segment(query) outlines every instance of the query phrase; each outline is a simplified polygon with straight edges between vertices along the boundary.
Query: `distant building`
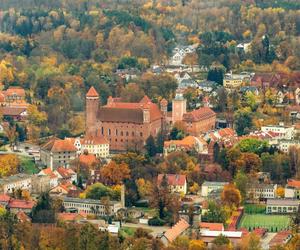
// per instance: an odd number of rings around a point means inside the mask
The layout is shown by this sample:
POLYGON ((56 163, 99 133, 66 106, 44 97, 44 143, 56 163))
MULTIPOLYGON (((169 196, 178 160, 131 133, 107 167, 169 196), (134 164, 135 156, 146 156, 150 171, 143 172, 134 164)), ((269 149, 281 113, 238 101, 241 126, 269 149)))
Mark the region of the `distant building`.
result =
POLYGON ((277 136, 273 139, 280 139, 293 140, 295 135, 295 128, 292 126, 286 126, 282 123, 278 124, 280 125, 272 125, 262 126, 261 128, 262 132, 266 132, 264 133, 270 132, 272 132, 277 136))
POLYGON ((67 212, 75 212, 79 213, 83 212, 87 214, 94 214, 98 216, 103 216, 112 215, 116 213, 119 209, 123 208, 122 203, 119 201, 110 201, 107 203, 101 200, 85 199, 76 198, 64 197, 63 204, 67 212))
POLYGON ((290 179, 288 179, 287 184, 285 187, 285 198, 293 198, 300 199, 300 180, 290 179))
POLYGON ((8 208, 10 212, 15 213, 19 213, 17 212, 22 211, 27 214, 31 213, 32 209, 35 205, 36 203, 33 201, 22 200, 16 199, 11 199, 8 204, 7 207, 8 208))
POLYGON ((58 185, 58 180, 59 182, 58 176, 49 168, 45 168, 47 169, 43 169, 36 175, 41 176, 48 176, 50 180, 49 181, 50 189, 58 185))
POLYGON ((292 147, 300 147, 300 141, 296 140, 287 140, 281 139, 283 140, 277 140, 277 145, 276 145, 279 150, 285 153, 288 153, 291 146, 292 147))
POLYGON ((266 213, 269 214, 289 214, 298 212, 299 208, 299 201, 295 199, 269 199, 267 200, 266 213))
POLYGON ((166 156, 170 153, 180 151, 186 152, 190 151, 194 151, 198 153, 200 153, 207 152, 208 148, 207 142, 201 138, 199 137, 192 136, 188 136, 180 140, 175 140, 165 141, 164 144, 164 155, 166 156))
POLYGON ((69 183, 77 182, 77 173, 72 170, 72 169, 62 167, 58 167, 54 172, 55 175, 58 176, 59 182, 71 182, 69 183))
POLYGON ((41 162, 46 166, 50 167, 51 170, 54 170, 60 166, 64 166, 68 167, 71 161, 73 161, 76 157, 77 153, 77 149, 71 141, 67 139, 63 140, 54 138, 55 139, 53 139, 41 146, 40 152, 41 162))
POLYGON ((49 191, 51 187, 50 188, 51 177, 47 175, 32 175, 31 186, 31 192, 34 194, 39 194, 43 192, 47 192, 49 191))
POLYGON ((12 193, 17 190, 19 189, 23 190, 27 190, 30 192, 31 192, 32 184, 32 180, 31 175, 29 175, 20 173, 18 174, 7 177, 1 178, 0 181, 0 192, 7 193, 12 193))
POLYGON ((184 235, 185 231, 190 227, 189 223, 185 220, 184 219, 180 219, 173 227, 169 229, 163 234, 161 238, 160 238, 164 245, 166 246, 173 242, 175 239, 182 235, 184 235))
POLYGON ((108 140, 104 139, 106 138, 102 136, 85 136, 81 141, 82 150, 81 148, 82 153, 86 151, 90 154, 96 155, 96 156, 101 158, 105 158, 109 156, 109 144, 108 140))
POLYGON ((250 186, 247 191, 249 198, 251 197, 253 199, 265 199, 276 198, 276 196, 277 184, 269 184, 259 183, 255 183, 251 185, 250 186))
POLYGON ((64 182, 51 189, 49 193, 52 195, 59 196, 66 196, 70 193, 69 192, 73 191, 77 191, 78 188, 76 186, 69 182, 64 182))
POLYGON ((215 129, 216 119, 216 114, 213 110, 208 107, 203 107, 189 112, 188 112, 183 115, 183 121, 185 124, 187 132, 191 135, 195 136, 199 136, 202 134, 215 129))
POLYGON ((173 124, 177 122, 179 122, 183 120, 183 116, 186 112, 186 99, 184 98, 182 93, 178 92, 175 97, 172 101, 172 122, 173 124))
POLYGON ((206 181, 202 184, 201 191, 201 196, 204 197, 208 197, 211 192, 213 192, 223 190, 224 186, 228 184, 228 182, 212 182, 206 181))
MULTIPOLYGON (((186 194, 187 192, 187 184, 186 175, 172 174, 166 174, 166 176, 168 183, 170 189, 172 193, 181 193, 186 194)), ((157 184, 160 185, 164 177, 164 174, 159 174, 157 178, 157 184)))
POLYGON ((150 135, 156 136, 163 126, 163 116, 160 107, 152 102, 147 96, 144 96, 140 102, 134 103, 129 103, 123 102, 118 98, 109 97, 107 101, 107 105, 103 106, 99 106, 99 95, 96 90, 92 87, 86 95, 86 135, 91 136, 104 136, 108 141, 110 145, 110 149, 114 151, 123 151, 131 148, 138 149, 143 149, 145 142, 150 135))

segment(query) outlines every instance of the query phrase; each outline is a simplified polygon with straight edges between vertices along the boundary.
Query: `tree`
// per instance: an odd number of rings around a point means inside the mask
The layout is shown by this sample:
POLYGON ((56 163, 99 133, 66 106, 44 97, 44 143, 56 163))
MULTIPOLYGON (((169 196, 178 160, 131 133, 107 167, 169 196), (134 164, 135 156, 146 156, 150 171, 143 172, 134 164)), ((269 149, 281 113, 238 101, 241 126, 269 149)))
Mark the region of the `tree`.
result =
POLYGON ((241 151, 242 152, 252 153, 260 155, 261 153, 269 151, 268 150, 268 143, 265 141, 253 138, 245 138, 247 139, 242 139, 237 145, 237 146, 241 151))
POLYGON ((239 190, 243 201, 246 199, 247 195, 247 189, 249 180, 247 176, 244 172, 240 171, 239 170, 234 179, 234 183, 237 189, 239 190))
POLYGON ((212 200, 208 202, 208 211, 204 214, 203 219, 203 221, 218 223, 225 223, 228 217, 228 215, 227 213, 222 206, 221 206, 214 201, 212 201, 212 200))
POLYGON ((155 156, 157 152, 157 148, 156 147, 154 137, 151 135, 147 138, 145 148, 149 156, 151 157, 155 156))
POLYGON ((50 193, 42 193, 39 197, 37 204, 33 207, 32 212, 32 221, 36 223, 54 223, 55 221, 55 212, 52 206, 52 199, 49 194, 50 193))
POLYGON ((17 156, 13 154, 9 154, 5 155, 0 155, 0 176, 3 177, 12 175, 17 173, 20 165, 20 162, 17 156))
POLYGON ((138 192, 141 198, 145 198, 149 196, 153 191, 152 183, 149 181, 142 178, 140 178, 136 180, 136 184, 138 189, 138 192))
POLYGON ((114 200, 116 200, 120 199, 120 192, 117 190, 113 190, 115 189, 106 186, 101 183, 95 183, 95 184, 88 186, 88 187, 85 191, 85 197, 87 198, 99 200, 103 197, 109 197, 114 200))
POLYGON ((244 169, 245 173, 254 173, 260 171, 262 164, 262 162, 258 155, 254 153, 242 153, 241 158, 241 159, 244 163, 244 169))
POLYGON ((240 191, 236 188, 234 184, 227 184, 229 185, 225 185, 221 195, 221 199, 223 203, 223 204, 227 205, 232 208, 238 208, 241 202, 241 196, 240 191))
POLYGON ((224 72, 224 68, 218 67, 214 67, 210 69, 208 73, 207 80, 216 82, 217 83, 220 85, 223 85, 224 72))
POLYGON ((101 176, 105 184, 112 185, 122 184, 123 181, 129 178, 130 178, 130 170, 127 164, 125 163, 121 163, 119 164, 114 161, 111 161, 111 162, 104 166, 101 170, 101 176))
POLYGON ((142 99, 145 94, 143 90, 140 87, 140 86, 135 83, 130 83, 121 89, 121 91, 120 96, 122 100, 122 101, 127 102, 138 102, 142 99))
POLYGON ((224 247, 224 246, 226 247, 230 245, 231 243, 229 239, 225 236, 221 234, 222 235, 217 236, 213 241, 213 244, 219 247, 224 247))
POLYGON ((252 232, 253 233, 248 234, 247 236, 243 238, 241 243, 240 246, 242 250, 259 250, 263 249, 261 247, 260 239, 256 234, 252 232))
POLYGON ((187 249, 192 250, 206 250, 207 248, 205 244, 202 240, 191 240, 189 243, 189 248, 187 249))
POLYGON ((281 198, 284 198, 285 194, 285 189, 282 187, 278 187, 276 190, 276 195, 281 198))
POLYGON ((238 110, 234 115, 234 122, 237 133, 240 136, 248 133, 248 132, 251 128, 253 125, 252 120, 252 116, 250 112, 246 110, 238 110))

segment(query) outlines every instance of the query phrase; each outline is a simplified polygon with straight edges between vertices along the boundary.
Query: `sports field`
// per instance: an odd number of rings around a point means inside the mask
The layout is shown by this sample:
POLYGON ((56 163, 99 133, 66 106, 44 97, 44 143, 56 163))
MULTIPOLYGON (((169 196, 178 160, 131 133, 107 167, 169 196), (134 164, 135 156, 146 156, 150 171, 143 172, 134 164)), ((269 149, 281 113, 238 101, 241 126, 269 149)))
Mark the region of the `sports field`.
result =
POLYGON ((276 232, 288 228, 290 223, 290 219, 289 216, 281 215, 273 215, 253 214, 244 214, 240 222, 239 227, 241 228, 245 228, 251 231, 256 228, 263 228, 267 229, 272 232, 276 232))

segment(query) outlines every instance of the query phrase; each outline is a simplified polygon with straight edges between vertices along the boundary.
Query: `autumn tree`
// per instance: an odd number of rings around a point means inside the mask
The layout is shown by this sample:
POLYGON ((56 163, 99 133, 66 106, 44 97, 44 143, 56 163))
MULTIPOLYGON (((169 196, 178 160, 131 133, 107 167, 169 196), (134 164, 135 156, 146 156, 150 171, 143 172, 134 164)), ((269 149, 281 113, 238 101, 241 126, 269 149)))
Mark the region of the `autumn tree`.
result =
POLYGON ((129 178, 130 178, 130 170, 127 164, 125 163, 121 163, 119 164, 114 161, 112 161, 106 165, 102 168, 101 169, 101 176, 103 180, 104 183, 108 185, 113 185, 122 184, 123 181, 129 178))
POLYGON ((12 154, 8 154, 4 155, 0 155, 0 176, 3 177, 12 175, 17 173, 20 165, 20 162, 17 156, 12 154))
POLYGON ((249 233, 246 237, 245 236, 240 244, 240 248, 243 250, 260 250, 262 249, 260 241, 260 239, 256 234, 252 232, 253 233, 249 233))
POLYGON ((241 202, 241 196, 240 191, 236 188, 234 184, 227 184, 229 185, 225 185, 221 195, 222 203, 232 208, 238 208, 241 202))

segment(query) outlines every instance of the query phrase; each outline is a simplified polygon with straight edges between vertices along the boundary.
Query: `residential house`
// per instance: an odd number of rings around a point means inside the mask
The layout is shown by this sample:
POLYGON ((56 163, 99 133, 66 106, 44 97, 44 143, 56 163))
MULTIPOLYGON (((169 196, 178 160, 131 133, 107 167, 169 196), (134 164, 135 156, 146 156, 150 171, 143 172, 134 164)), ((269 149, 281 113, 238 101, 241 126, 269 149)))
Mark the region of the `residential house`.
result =
POLYGON ((25 91, 24 89, 20 87, 11 86, 6 90, 0 91, 0 106, 20 107, 27 108, 28 104, 26 103, 25 96, 25 91))
POLYGON ((47 169, 43 169, 36 175, 41 176, 49 176, 50 180, 50 189, 55 187, 57 186, 59 181, 58 176, 50 169, 52 168, 45 168, 47 169))
POLYGON ((242 52, 246 53, 250 52, 251 48, 251 43, 239 43, 236 47, 238 52, 242 52))
POLYGON ((99 200, 87 199, 64 197, 63 204, 67 212, 75 212, 79 213, 83 212, 87 214, 94 214, 98 216, 103 216, 112 215, 116 213, 119 209, 123 208, 122 202, 118 201, 107 201, 109 202, 99 200))
POLYGON ((4 118, 5 119, 11 119, 15 121, 24 121, 27 117, 27 109, 23 107, 5 106, 0 108, 0 111, 4 118))
POLYGON ((300 199, 300 180, 290 179, 287 180, 287 185, 285 187, 285 198, 293 198, 300 199))
POLYGON ((86 152, 85 152, 79 156, 79 162, 81 166, 84 166, 88 168, 98 163, 98 161, 95 155, 93 154, 89 154, 86 152))
POLYGON ((0 181, 0 192, 7 193, 12 193, 16 190, 20 189, 23 190, 29 190, 27 191, 31 192, 31 179, 32 181, 31 175, 23 174, 24 173, 21 173, 7 177, 1 178, 0 181))
POLYGON ((100 136, 87 136, 81 140, 81 142, 82 150, 81 148, 82 153, 86 151, 90 154, 95 155, 100 158, 107 158, 109 155, 109 144, 108 140, 106 140, 104 136, 98 135, 100 136))
POLYGON ((10 196, 4 193, 0 193, 0 206, 6 207, 8 204, 11 198, 10 196))
POLYGON ((165 141, 164 144, 164 154, 166 157, 169 153, 174 152, 181 151, 185 152, 192 151, 199 153, 207 152, 208 148, 208 146, 207 142, 200 137, 191 136, 187 136, 181 140, 175 140, 165 141))
POLYGON ((50 176, 46 175, 32 175, 31 184, 31 193, 36 195, 40 194, 44 192, 48 192, 49 191, 51 187, 50 186, 51 179, 50 176))
POLYGON ((299 200, 293 199, 267 199, 266 213, 269 214, 289 214, 298 212, 299 208, 299 200))
POLYGON ((257 96, 258 96, 260 92, 259 91, 258 87, 252 86, 243 86, 239 89, 240 93, 245 94, 248 92, 250 92, 256 95, 257 96))
POLYGON ((299 147, 300 145, 300 141, 296 140, 290 140, 280 139, 282 140, 277 140, 277 145, 276 145, 279 150, 285 153, 288 153, 291 146, 292 147, 299 147))
POLYGON ((247 191, 247 193, 250 199, 265 199, 276 198, 276 196, 277 184, 272 184, 258 183, 254 183, 252 184, 251 184, 247 191))
POLYGON ((161 238, 160 238, 164 245, 166 246, 171 243, 178 237, 184 234, 186 230, 190 227, 189 223, 185 220, 184 219, 180 219, 173 227, 167 230, 166 231, 162 236, 161 238))
POLYGON ((266 133, 268 132, 272 132, 277 136, 272 138, 277 139, 293 140, 295 135, 295 130, 294 126, 286 126, 282 123, 278 124, 280 125, 271 125, 263 126, 261 127, 261 131, 266 133))
POLYGON ((206 181, 202 184, 201 191, 201 196, 204 197, 208 197, 211 192, 220 191, 218 190, 223 190, 224 186, 228 184, 228 182, 212 182, 206 181))
POLYGON ((35 205, 36 203, 33 201, 22 200, 16 199, 11 199, 8 204, 7 207, 9 211, 16 214, 17 213, 20 211, 22 211, 27 214, 31 213, 32 209, 35 205))
POLYGON ((202 81, 198 83, 198 88, 204 92, 209 93, 210 93, 216 89, 217 89, 218 85, 219 84, 213 81, 204 80, 206 81, 202 81))
POLYGON ((213 110, 208 107, 202 107, 198 109, 184 114, 183 115, 183 121, 185 125, 187 132, 191 135, 195 136, 199 136, 203 133, 205 133, 211 130, 215 129, 216 119, 216 114, 213 110))
POLYGON ((172 174, 159 174, 157 178, 157 184, 160 185, 164 177, 165 176, 166 176, 169 187, 172 193, 181 193, 186 194, 187 192, 187 184, 186 175, 172 174))
POLYGON ((49 193, 52 195, 59 196, 66 196, 72 191, 77 191, 77 187, 71 183, 69 182, 65 182, 63 183, 62 183, 55 187, 51 189, 49 193))
POLYGON ((77 182, 77 173, 73 171, 73 170, 69 168, 59 167, 54 172, 55 175, 58 176, 59 182, 71 182, 69 183, 77 182))
POLYGON ((67 139, 68 140, 64 140, 53 138, 55 139, 53 139, 41 146, 40 153, 41 161, 44 165, 48 166, 53 170, 54 170, 60 166, 69 166, 70 162, 74 160, 76 157, 77 149, 71 141, 67 139))
POLYGON ((212 231, 224 231, 224 227, 223 223, 214 223, 204 222, 200 222, 199 225, 200 225, 200 229, 203 231, 207 230, 212 231))

